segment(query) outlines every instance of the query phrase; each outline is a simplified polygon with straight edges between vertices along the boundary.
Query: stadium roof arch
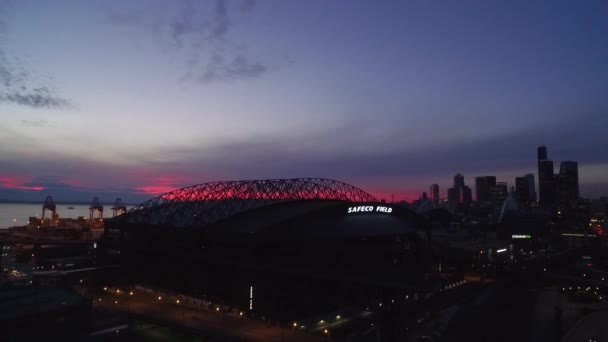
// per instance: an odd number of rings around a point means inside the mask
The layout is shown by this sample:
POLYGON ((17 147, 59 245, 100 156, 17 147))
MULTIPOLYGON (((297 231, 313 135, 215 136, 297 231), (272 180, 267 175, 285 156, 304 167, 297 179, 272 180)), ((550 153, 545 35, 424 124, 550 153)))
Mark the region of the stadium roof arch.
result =
POLYGON ((291 179, 277 179, 209 182, 178 189, 151 199, 131 209, 123 215, 116 217, 115 222, 119 223, 154 225, 174 227, 202 227, 250 210, 280 203, 303 201, 379 202, 376 198, 361 189, 345 183, 333 180, 321 178, 295 178, 291 179))

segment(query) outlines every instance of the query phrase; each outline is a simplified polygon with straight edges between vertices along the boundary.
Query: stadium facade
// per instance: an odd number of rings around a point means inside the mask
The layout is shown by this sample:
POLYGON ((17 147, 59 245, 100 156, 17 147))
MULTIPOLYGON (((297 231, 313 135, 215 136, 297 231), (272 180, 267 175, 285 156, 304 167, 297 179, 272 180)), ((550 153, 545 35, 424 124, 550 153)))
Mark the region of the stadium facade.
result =
POLYGON ((283 320, 350 305, 368 305, 407 291, 415 292, 426 286, 425 277, 430 267, 430 246, 427 221, 409 209, 381 202, 362 190, 341 182, 317 178, 300 178, 206 183, 176 190, 150 200, 107 223, 99 261, 120 264, 124 281, 140 282, 198 296, 206 296, 283 320))

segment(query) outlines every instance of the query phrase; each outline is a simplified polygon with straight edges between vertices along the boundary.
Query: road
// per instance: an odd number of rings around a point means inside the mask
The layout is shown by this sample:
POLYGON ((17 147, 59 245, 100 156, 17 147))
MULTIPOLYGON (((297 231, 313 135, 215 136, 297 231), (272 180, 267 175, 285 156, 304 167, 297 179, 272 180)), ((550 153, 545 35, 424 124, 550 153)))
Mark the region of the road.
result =
POLYGON ((131 296, 127 293, 118 294, 114 293, 105 293, 95 300, 94 309, 116 310, 130 313, 159 322, 163 322, 198 332, 205 336, 218 338, 223 340, 236 341, 242 340, 251 341, 265 341, 269 342, 280 341, 289 342, 320 341, 329 341, 325 337, 313 335, 287 328, 282 328, 270 325, 262 321, 252 319, 219 312, 215 313, 197 309, 161 300, 147 293, 139 292, 131 296))

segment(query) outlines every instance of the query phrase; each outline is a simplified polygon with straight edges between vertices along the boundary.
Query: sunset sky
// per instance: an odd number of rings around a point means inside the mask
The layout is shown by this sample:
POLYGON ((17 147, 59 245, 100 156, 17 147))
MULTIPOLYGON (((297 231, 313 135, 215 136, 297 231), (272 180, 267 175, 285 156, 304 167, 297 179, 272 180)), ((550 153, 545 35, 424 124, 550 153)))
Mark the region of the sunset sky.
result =
POLYGON ((440 184, 442 197, 458 171, 472 188, 475 176, 492 175, 514 186, 514 177, 536 171, 536 146, 545 143, 557 168, 562 160, 578 160, 582 196, 608 195, 608 1, 364 1, 290 0, 162 1, 0 0, 0 199, 42 200, 50 194, 60 201, 86 201, 96 195, 109 202, 119 196, 131 202, 139 202, 178 187, 217 180, 311 177, 331 178, 353 184, 380 198, 413 200, 434 183, 440 184))

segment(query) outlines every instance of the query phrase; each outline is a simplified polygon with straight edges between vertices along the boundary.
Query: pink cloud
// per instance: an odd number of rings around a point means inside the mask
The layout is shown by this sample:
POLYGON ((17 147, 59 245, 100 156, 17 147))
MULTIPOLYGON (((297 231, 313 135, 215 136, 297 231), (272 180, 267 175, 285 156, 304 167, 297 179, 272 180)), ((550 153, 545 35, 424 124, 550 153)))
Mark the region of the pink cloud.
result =
POLYGON ((14 189, 30 190, 41 191, 45 189, 44 187, 40 186, 27 186, 26 184, 32 180, 32 177, 20 176, 0 176, 0 184, 3 188, 14 189))

